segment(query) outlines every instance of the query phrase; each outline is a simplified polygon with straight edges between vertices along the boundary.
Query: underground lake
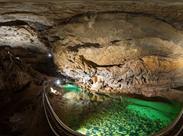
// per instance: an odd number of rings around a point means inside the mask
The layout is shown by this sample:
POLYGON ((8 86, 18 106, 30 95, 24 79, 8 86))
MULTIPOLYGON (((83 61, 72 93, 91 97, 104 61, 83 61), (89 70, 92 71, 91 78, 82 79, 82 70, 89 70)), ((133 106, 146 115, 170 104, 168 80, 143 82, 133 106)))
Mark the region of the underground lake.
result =
POLYGON ((176 118, 180 112, 182 107, 182 104, 175 101, 169 100, 162 98, 152 98, 121 95, 100 94, 94 93, 96 94, 89 93, 83 89, 76 85, 72 84, 66 84, 61 86, 50 86, 46 88, 47 92, 48 98, 55 112, 63 123, 71 129, 81 134, 88 136, 142 136, 153 135, 159 133, 163 129, 169 126, 176 118))

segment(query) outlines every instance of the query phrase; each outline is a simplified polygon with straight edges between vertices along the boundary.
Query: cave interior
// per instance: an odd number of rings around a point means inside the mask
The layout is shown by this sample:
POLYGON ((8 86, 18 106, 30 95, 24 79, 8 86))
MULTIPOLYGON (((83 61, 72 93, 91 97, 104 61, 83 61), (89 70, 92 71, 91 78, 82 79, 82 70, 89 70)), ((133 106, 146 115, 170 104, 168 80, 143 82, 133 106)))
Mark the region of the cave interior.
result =
POLYGON ((0 114, 0 136, 78 136, 82 135, 91 136, 178 136, 183 136, 183 21, 183 0, 108 0, 38 0, 0 0, 0 114))

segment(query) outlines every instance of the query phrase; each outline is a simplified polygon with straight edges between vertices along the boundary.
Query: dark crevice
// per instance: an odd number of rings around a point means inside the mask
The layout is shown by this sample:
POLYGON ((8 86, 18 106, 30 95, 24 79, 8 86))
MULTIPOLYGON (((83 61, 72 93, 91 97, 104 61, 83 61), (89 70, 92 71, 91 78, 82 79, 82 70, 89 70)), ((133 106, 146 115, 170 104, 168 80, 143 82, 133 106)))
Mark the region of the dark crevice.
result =
POLYGON ((97 43, 83 43, 85 44, 80 44, 73 46, 68 46, 67 48, 71 51, 73 51, 78 52, 78 49, 83 48, 88 48, 92 47, 97 48, 101 48, 101 45, 97 43))
POLYGON ((181 91, 183 91, 183 86, 178 86, 180 87, 173 88, 173 89, 181 91))
POLYGON ((38 15, 40 15, 34 12, 24 11, 15 11, 13 12, 9 12, 1 13, 1 15, 8 15, 11 14, 9 15, 14 14, 27 14, 38 15))
POLYGON ((24 21, 19 20, 15 20, 15 21, 1 22, 0 21, 0 26, 17 26, 28 25, 28 23, 24 21))

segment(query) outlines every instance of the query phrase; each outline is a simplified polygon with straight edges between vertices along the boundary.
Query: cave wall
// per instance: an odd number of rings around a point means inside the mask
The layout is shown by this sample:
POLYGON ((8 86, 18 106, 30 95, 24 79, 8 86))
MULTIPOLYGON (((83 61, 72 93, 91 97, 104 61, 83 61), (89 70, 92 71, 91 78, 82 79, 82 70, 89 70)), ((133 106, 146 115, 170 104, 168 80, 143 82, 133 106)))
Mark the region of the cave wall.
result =
POLYGON ((86 87, 94 91, 103 91, 111 93, 117 92, 120 93, 133 93, 142 94, 148 96, 164 95, 164 92, 170 92, 175 89, 180 92, 182 85, 182 30, 183 12, 182 8, 183 4, 181 1, 167 1, 163 0, 159 1, 154 0, 152 1, 143 0, 137 1, 130 0, 118 1, 86 1, 82 0, 74 1, 64 1, 60 0, 46 1, 27 0, 23 1, 19 0, 9 1, 0 0, 0 36, 1 45, 26 48, 34 47, 35 50, 48 53, 51 50, 54 55, 55 62, 61 73, 74 79, 86 87), (102 88, 105 90, 100 90, 102 88))

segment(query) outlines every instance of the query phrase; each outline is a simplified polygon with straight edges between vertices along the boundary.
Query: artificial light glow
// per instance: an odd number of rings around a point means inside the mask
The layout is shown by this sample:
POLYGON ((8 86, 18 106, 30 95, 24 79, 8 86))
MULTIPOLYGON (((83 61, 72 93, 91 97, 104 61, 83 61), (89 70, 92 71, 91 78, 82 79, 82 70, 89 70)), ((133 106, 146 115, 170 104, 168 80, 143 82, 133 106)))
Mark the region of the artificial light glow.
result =
POLYGON ((58 78, 55 82, 56 85, 60 85, 61 83, 61 82, 58 78))
POLYGON ((50 53, 48 53, 48 57, 51 58, 52 56, 52 54, 50 53))

